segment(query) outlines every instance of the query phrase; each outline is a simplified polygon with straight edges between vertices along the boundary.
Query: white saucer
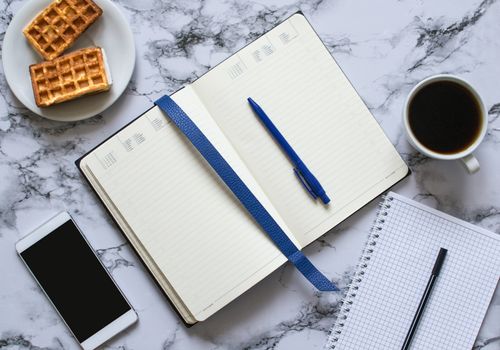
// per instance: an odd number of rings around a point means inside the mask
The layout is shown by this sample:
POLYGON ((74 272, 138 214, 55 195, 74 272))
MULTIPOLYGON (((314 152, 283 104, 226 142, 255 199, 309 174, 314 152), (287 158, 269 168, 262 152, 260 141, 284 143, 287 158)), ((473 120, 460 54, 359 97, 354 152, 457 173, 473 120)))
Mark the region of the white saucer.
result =
POLYGON ((5 34, 2 51, 3 66, 6 79, 15 96, 29 109, 35 113, 46 118, 59 121, 76 121, 94 116, 102 112, 118 99, 126 87, 134 70, 135 60, 135 49, 133 36, 126 19, 117 6, 109 0, 93 0, 103 9, 103 14, 77 40, 65 53, 84 47, 97 46, 104 48, 107 58, 113 83, 109 91, 94 95, 84 96, 78 99, 47 107, 40 108, 35 104, 29 72, 29 65, 43 61, 30 45, 22 32, 23 28, 44 8, 52 1, 49 0, 30 0, 20 9, 12 20, 5 34))

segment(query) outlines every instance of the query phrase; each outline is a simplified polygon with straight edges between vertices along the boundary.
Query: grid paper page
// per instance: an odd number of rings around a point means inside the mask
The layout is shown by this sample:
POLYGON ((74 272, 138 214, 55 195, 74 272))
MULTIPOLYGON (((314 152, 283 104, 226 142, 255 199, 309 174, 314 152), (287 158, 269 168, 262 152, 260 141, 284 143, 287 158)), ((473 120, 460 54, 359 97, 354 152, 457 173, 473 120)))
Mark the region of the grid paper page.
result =
POLYGON ((352 300, 352 304, 344 303, 338 320, 332 331, 327 347, 334 350, 343 349, 400 349, 426 286, 440 248, 446 248, 448 252, 413 339, 410 349, 439 349, 470 350, 474 342, 498 282, 500 274, 500 236, 469 224, 391 192, 386 198, 360 263, 366 263, 366 267, 359 266, 346 300, 352 300), (366 249, 373 249, 371 253, 366 249))

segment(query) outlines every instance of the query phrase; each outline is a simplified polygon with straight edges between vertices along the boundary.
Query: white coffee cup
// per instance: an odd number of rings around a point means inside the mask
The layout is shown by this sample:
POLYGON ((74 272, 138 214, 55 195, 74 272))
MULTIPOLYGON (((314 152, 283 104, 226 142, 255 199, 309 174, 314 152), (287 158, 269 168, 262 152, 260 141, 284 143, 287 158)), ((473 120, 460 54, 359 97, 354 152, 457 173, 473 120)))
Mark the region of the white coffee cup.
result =
POLYGON ((486 109, 480 96, 477 92, 468 82, 463 79, 453 75, 443 74, 439 74, 427 78, 418 83, 410 92, 405 101, 403 115, 405 129, 408 140, 412 146, 425 155, 432 158, 444 160, 454 160, 459 159, 470 174, 477 172, 480 168, 479 162, 472 153, 479 145, 485 137, 488 122, 486 109), (409 107, 412 100, 419 91, 424 87, 430 84, 439 81, 448 81, 457 83, 468 90, 476 100, 480 109, 481 129, 475 140, 467 148, 456 153, 448 154, 444 154, 433 151, 422 144, 415 136, 410 126, 409 119, 409 107))

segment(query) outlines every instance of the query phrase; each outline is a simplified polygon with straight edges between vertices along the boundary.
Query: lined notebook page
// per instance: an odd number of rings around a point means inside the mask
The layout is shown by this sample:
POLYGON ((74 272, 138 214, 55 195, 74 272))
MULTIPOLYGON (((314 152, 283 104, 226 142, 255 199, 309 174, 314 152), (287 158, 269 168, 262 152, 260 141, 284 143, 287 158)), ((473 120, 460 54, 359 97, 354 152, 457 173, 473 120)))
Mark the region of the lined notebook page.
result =
MULTIPOLYGON (((262 231, 188 141, 158 108, 154 108, 102 145, 83 160, 117 210, 161 271, 195 319, 201 321, 241 294, 287 260, 262 231)), ((187 87, 173 95, 174 99, 205 133, 256 196, 287 232, 288 230, 223 136, 213 123, 191 89, 187 87)))
POLYGON ((407 168, 375 120, 309 24, 302 15, 295 15, 216 67, 192 84, 202 102, 233 145, 271 201, 303 246, 307 245, 403 177, 407 174, 407 168), (293 166, 253 112, 247 102, 249 95, 262 107, 321 183, 333 201, 328 207, 313 201, 294 175, 293 166))
POLYGON ((142 259, 161 287, 169 297, 172 302, 176 307, 183 319, 188 323, 195 323, 196 321, 163 274, 156 263, 146 251, 141 242, 130 227, 125 220, 99 183, 87 163, 88 158, 84 158, 80 163, 80 167, 86 176, 87 179, 101 199, 103 203, 110 212, 115 220, 122 230, 135 250, 140 254, 142 259))
POLYGON ((367 244, 367 249, 373 249, 373 254, 365 251, 364 256, 371 259, 362 259, 360 264, 367 263, 366 268, 359 268, 354 277, 353 287, 348 291, 346 299, 329 340, 328 349, 369 349, 400 350, 428 281, 440 247, 448 249, 442 270, 436 281, 411 345, 411 350, 438 349, 471 350, 500 276, 500 235, 492 233, 393 193, 389 193, 379 215, 377 224, 369 240, 376 245, 367 244))

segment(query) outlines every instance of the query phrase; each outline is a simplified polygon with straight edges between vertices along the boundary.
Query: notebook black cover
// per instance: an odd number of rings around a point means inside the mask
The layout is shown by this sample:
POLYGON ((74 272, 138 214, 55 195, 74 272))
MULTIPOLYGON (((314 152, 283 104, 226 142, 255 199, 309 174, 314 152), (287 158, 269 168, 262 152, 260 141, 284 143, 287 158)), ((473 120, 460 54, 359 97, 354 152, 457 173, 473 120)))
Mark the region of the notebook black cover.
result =
MULTIPOLYGON (((111 217, 116 226, 119 228, 123 236, 124 236, 135 253, 140 259, 156 284, 168 301, 172 307, 179 317, 183 322, 186 327, 190 327, 197 323, 191 324, 187 323, 183 318, 180 313, 175 306, 168 296, 163 290, 151 271, 147 267, 142 257, 133 246, 128 238, 121 229, 118 223, 114 218, 111 212, 107 208, 97 193, 88 179, 83 172, 80 166, 81 160, 98 148, 104 143, 113 137, 118 133, 127 127, 154 107, 154 105, 126 124, 121 128, 76 160, 75 163, 82 175, 85 179, 87 183, 101 203, 101 204, 111 217)), ((359 209, 357 210, 359 211, 390 188, 400 182, 411 174, 411 170, 408 168, 407 174, 400 180, 390 187, 374 197, 359 209)), ((296 14, 300 14, 305 17, 302 11, 297 11, 276 25, 276 26, 286 21, 291 17, 296 14)), ((344 219, 339 225, 344 221, 350 217, 350 216, 355 214, 354 213, 344 219)), ((240 49, 240 50, 252 43, 252 41, 240 49)), ((315 32, 316 34, 322 43, 322 41, 316 31, 315 32)), ((218 65, 226 61, 222 60, 218 65)), ((334 57, 331 55, 333 60, 336 62, 334 57)), ((266 34, 267 32, 260 35, 262 36, 266 34)), ((347 78, 350 84, 352 82, 347 78)), ((180 89, 171 94, 173 94, 183 88, 180 89)), ((232 56, 231 54, 228 58, 232 56)), ((324 233, 325 235, 328 231, 324 233)), ((216 67, 217 65, 213 67, 212 68, 216 67)), ((346 77, 348 76, 344 74, 346 77)), ((258 38, 254 39, 257 40, 258 38)))

